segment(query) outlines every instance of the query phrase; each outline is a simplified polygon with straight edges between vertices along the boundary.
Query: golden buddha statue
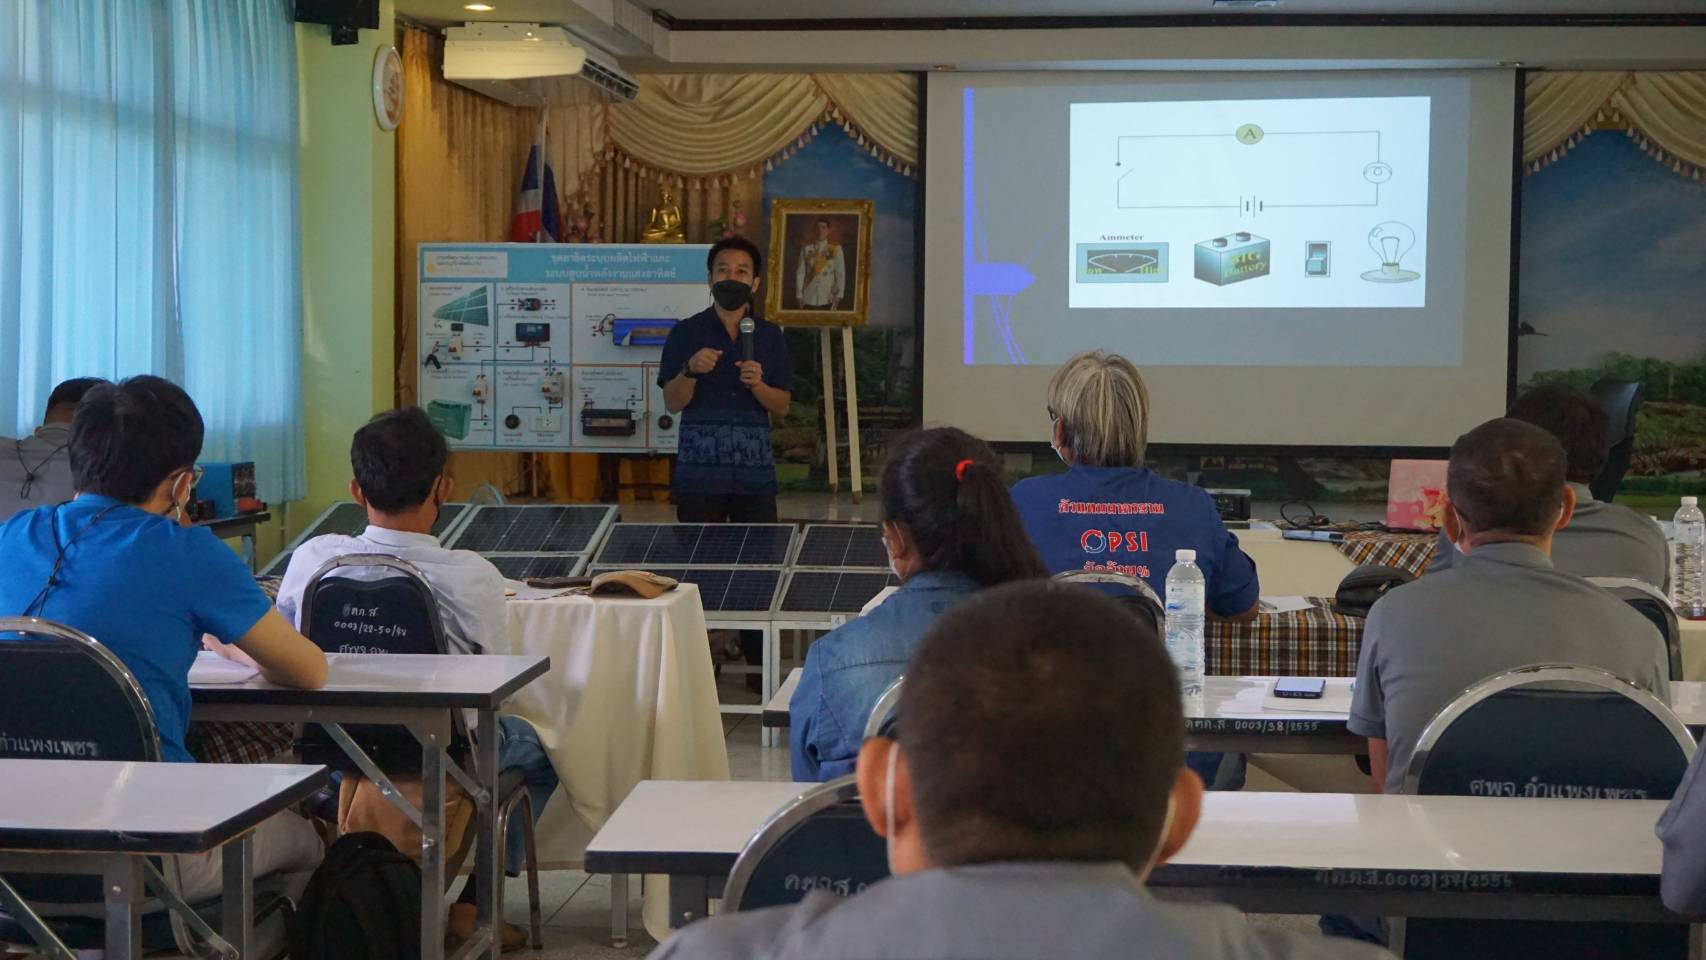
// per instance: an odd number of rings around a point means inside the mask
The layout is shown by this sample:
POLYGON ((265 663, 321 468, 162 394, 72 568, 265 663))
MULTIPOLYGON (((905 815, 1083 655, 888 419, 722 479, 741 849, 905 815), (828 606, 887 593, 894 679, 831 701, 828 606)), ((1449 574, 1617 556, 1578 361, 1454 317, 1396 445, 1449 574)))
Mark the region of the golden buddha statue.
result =
POLYGON ((652 208, 647 226, 642 233, 642 241, 648 243, 685 243, 685 235, 680 210, 671 191, 664 189, 661 195, 659 206, 652 208))

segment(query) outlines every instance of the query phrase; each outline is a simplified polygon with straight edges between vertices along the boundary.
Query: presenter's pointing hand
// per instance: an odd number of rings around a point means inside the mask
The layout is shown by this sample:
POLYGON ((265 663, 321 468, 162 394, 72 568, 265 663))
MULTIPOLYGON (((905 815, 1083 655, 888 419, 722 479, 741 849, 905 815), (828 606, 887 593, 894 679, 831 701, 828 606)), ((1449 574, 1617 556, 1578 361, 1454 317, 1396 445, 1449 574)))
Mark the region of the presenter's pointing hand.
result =
POLYGON ((712 371, 719 361, 722 351, 710 348, 704 348, 695 353, 688 362, 688 369, 696 375, 703 375, 712 371))
POLYGON ((763 373, 763 366, 758 361, 742 361, 736 364, 740 372, 740 382, 750 389, 762 381, 763 373))

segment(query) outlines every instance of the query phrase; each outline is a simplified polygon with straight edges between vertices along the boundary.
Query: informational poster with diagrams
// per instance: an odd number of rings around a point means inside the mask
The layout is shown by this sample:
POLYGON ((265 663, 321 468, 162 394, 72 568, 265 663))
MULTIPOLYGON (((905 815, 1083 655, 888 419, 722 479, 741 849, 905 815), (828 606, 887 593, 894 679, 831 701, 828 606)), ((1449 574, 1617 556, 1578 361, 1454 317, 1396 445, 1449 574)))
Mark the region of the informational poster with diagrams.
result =
POLYGON ((675 323, 709 306, 703 245, 423 244, 419 246, 419 401, 452 448, 595 452, 638 451, 674 452, 678 417, 665 409, 661 390, 655 384, 662 347, 675 323))
POLYGON ((1385 308, 1426 306, 1426 285, 1430 97, 1072 103, 1070 110, 1070 308, 1385 308))

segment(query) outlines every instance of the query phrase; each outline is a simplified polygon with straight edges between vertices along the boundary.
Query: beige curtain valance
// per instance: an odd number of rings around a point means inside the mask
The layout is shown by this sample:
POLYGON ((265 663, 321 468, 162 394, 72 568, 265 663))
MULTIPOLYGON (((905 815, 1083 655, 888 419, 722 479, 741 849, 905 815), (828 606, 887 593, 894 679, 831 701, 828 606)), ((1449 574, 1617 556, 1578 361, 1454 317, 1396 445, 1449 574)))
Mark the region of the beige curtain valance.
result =
POLYGON ((1648 154, 1680 175, 1699 180, 1706 165, 1706 72, 1615 72, 1543 72, 1530 76, 1525 91, 1524 141, 1523 160, 1531 173, 1560 158, 1593 130, 1620 128, 1648 154))

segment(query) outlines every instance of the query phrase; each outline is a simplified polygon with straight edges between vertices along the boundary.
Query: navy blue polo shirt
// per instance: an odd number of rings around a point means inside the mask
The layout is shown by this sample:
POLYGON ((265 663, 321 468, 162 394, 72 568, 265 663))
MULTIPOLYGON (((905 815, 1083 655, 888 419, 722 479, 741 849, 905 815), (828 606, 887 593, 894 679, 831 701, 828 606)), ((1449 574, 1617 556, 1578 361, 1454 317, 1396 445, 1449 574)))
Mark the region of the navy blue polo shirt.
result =
POLYGON ((1242 614, 1257 602, 1259 589, 1255 566, 1223 524, 1206 490, 1157 476, 1146 468, 1076 466, 1063 473, 1020 480, 1011 492, 1022 521, 1051 574, 1079 570, 1119 572, 1142 579, 1160 596, 1165 596, 1165 581, 1178 549, 1194 549, 1206 581, 1207 609, 1225 618, 1242 614))
MULTIPOLYGON (((701 349, 709 348, 723 351, 715 368, 698 379, 693 398, 681 414, 677 460, 672 476, 672 488, 676 493, 773 495, 778 491, 770 431, 770 415, 750 390, 740 383, 737 365, 744 357, 737 338, 731 338, 713 306, 674 325, 662 352, 658 381, 660 388, 680 374, 688 360, 701 349)), ((763 381, 774 389, 792 390, 791 364, 781 327, 756 317, 753 359, 763 366, 763 381)))

